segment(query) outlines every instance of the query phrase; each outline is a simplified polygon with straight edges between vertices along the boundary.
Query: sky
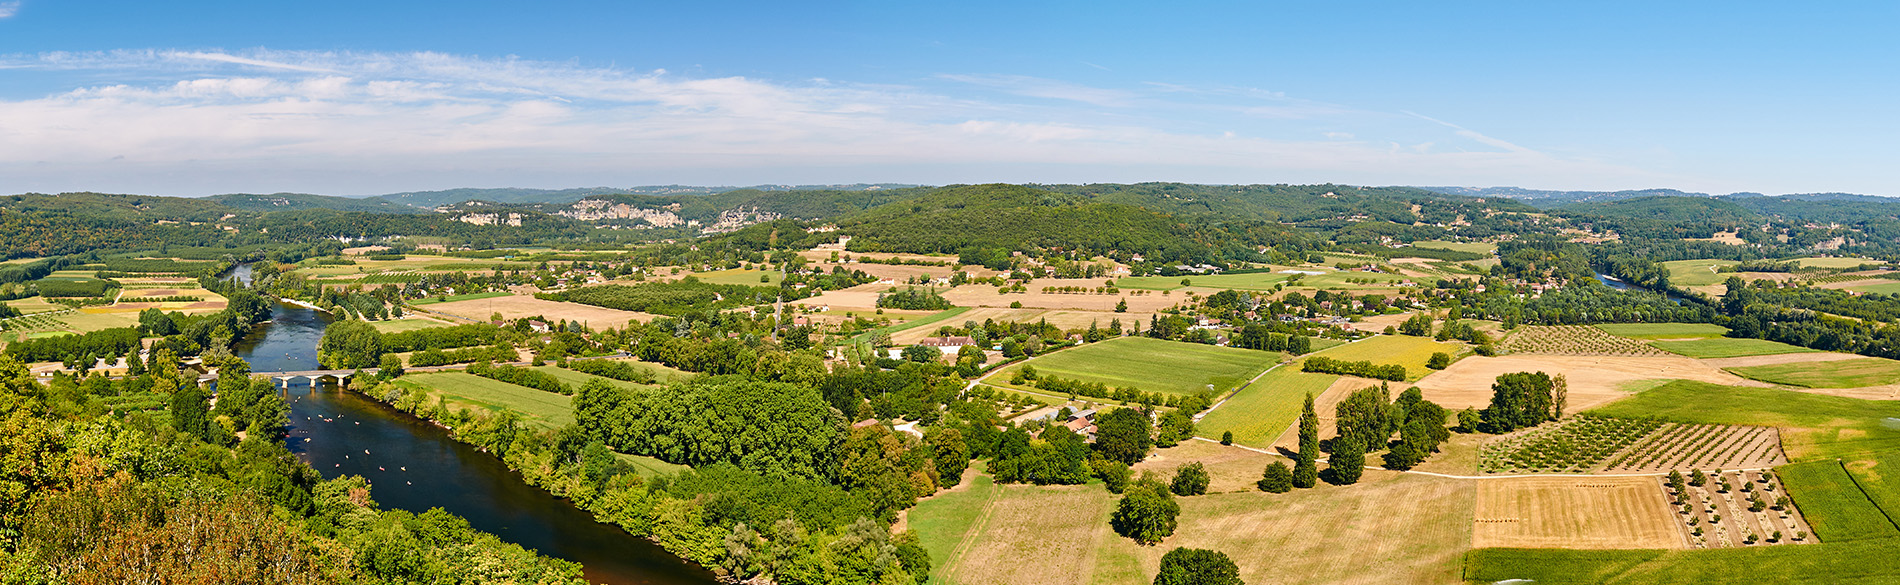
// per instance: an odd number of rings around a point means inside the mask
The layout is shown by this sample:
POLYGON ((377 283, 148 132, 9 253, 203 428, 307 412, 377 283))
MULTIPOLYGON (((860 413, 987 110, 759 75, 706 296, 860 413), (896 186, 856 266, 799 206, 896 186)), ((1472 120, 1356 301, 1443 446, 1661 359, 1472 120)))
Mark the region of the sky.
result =
POLYGON ((195 196, 232 192, 361 195, 450 188, 873 183, 1070 183, 1147 181, 1495 186, 1572 190, 1671 188, 1708 192, 1849 192, 1900 196, 1900 91, 1900 2, 1629 2, 810 2, 172 1, 0 0, 0 193, 86 191, 195 196))

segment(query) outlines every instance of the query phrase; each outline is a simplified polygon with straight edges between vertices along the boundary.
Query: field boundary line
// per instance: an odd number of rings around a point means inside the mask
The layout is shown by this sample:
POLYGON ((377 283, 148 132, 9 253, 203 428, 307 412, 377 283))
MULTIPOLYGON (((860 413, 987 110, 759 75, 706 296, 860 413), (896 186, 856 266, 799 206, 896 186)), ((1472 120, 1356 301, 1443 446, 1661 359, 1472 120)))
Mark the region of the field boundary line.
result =
POLYGON ((1868 494, 1858 480, 1845 466, 1844 460, 1840 458, 1836 458, 1836 462, 1840 467, 1843 472, 1850 480, 1856 488, 1889 522, 1893 526, 1897 529, 1900 529, 1900 523, 1896 523, 1890 513, 1880 506, 1879 502, 1868 494))
POLYGON ((1001 487, 992 480, 991 491, 985 499, 983 514, 965 531, 960 539, 957 547, 953 548, 946 562, 946 573, 943 578, 944 583, 955 584, 952 578, 960 567, 963 554, 967 552, 973 541, 973 535, 981 534, 981 529, 986 526, 993 512, 995 503, 1001 493, 1001 487))

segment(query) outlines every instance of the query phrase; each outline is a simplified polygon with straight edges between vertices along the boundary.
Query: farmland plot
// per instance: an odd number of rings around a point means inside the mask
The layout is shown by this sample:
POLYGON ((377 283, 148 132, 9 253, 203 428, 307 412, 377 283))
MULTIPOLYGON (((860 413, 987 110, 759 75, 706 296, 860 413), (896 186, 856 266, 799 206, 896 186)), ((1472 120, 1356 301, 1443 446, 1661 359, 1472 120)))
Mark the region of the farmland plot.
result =
POLYGON ((1708 474, 1698 486, 1691 480, 1679 493, 1663 478, 1654 479, 1673 509, 1679 531, 1693 548, 1718 548, 1815 543, 1819 540, 1771 471, 1740 471, 1708 474))
POLYGON ((1641 548, 1683 548, 1686 543, 1674 528, 1670 505, 1653 486, 1654 479, 1642 477, 1540 477, 1480 481, 1473 533, 1473 547, 1579 548, 1590 549, 1641 548))
POLYGON ((1664 356, 1670 354, 1633 339, 1612 335, 1596 327, 1571 325, 1573 326, 1524 326, 1513 332, 1500 344, 1500 348, 1510 353, 1525 353, 1573 355, 1632 356, 1664 356))
POLYGON ((1698 425, 1669 423, 1662 426, 1641 441, 1615 456, 1603 467, 1606 473, 1637 473, 1716 468, 1763 468, 1788 463, 1780 447, 1779 431, 1772 427, 1717 425, 1698 425))
POLYGON ((1504 435, 1481 448, 1480 469, 1487 473, 1584 473, 1594 470, 1599 463, 1641 440, 1661 425, 1658 421, 1582 415, 1504 435))

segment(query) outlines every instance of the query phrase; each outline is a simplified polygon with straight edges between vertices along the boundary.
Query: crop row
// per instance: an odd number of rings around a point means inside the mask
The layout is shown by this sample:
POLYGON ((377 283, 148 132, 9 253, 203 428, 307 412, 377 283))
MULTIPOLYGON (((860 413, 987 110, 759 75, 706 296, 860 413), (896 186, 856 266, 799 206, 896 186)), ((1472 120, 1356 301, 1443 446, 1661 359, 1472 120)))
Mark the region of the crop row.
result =
POLYGON ((1481 449, 1481 469, 1487 472, 1558 472, 1581 473, 1590 470, 1603 460, 1635 443, 1650 434, 1663 424, 1657 421, 1580 415, 1554 424, 1536 428, 1489 443, 1481 449))
POLYGON ((1502 348, 1509 352, 1584 355, 1608 355, 1631 356, 1667 355, 1662 351, 1636 340, 1613 335, 1591 326, 1573 326, 1527 326, 1517 331, 1502 343, 1502 348))

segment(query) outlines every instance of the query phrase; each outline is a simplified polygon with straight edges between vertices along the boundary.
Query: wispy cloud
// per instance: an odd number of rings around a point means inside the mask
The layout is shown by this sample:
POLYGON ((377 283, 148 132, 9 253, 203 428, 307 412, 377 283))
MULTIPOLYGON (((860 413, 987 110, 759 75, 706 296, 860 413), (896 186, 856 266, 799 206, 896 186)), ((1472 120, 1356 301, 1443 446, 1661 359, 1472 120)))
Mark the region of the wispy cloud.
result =
POLYGON ((944 79, 996 89, 1009 93, 1022 96, 1075 101, 1099 106, 1116 107, 1129 105, 1134 95, 1126 91, 1098 88, 1063 81, 1017 75, 988 75, 944 74, 939 76, 944 79))
POLYGON ((0 2, 0 19, 11 18, 17 14, 21 5, 21 1, 14 1, 0 2))
POLYGON ((89 80, 49 95, 0 101, 0 192, 91 189, 181 193, 291 190, 356 193, 483 184, 584 184, 899 181, 907 182, 1180 180, 1210 182, 1336 181, 1375 184, 1649 183, 1654 176, 1608 163, 1544 155, 1422 116, 1367 117, 1355 110, 1253 90, 1120 90, 1022 76, 954 75, 943 79, 1002 91, 1003 96, 824 80, 788 82, 739 77, 688 77, 652 70, 430 53, 153 51, 0 56, 0 79, 33 74, 89 80), (1454 152, 1385 146, 1457 139, 1452 133, 1498 150, 1454 152), (1403 140, 1380 135, 1388 119, 1415 124, 1403 140), (1326 116, 1327 128, 1308 129, 1290 119, 1326 116))
POLYGON ((1461 126, 1405 110, 1405 114, 1453 129, 1457 135, 1462 136, 1487 145, 1517 153, 1535 154, 1535 151, 1504 140, 1491 137, 1468 129, 1461 126))

